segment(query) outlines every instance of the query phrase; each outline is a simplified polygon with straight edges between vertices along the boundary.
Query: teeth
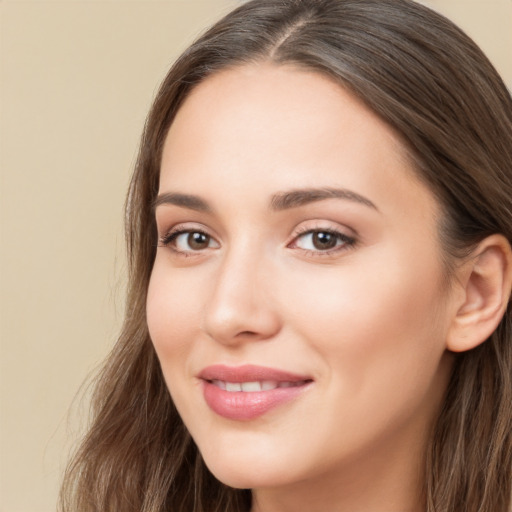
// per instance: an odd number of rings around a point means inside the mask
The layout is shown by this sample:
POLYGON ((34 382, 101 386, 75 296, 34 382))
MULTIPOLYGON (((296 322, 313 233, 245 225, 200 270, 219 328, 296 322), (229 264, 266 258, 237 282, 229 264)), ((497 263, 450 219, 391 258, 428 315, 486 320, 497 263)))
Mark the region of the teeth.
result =
POLYGON ((213 384, 223 390, 226 390, 226 383, 223 381, 217 380, 213 380, 212 383, 213 384))
POLYGON ((242 387, 240 383, 234 383, 226 382, 226 391, 235 392, 242 391, 242 387))
POLYGON ((278 387, 278 385, 277 381, 264 381, 261 383, 261 387, 263 391, 266 391, 274 389, 278 387))
POLYGON ((241 390, 245 392, 257 392, 262 390, 262 387, 260 383, 260 382, 255 381, 257 382, 245 382, 241 384, 241 390))
POLYGON ((298 386, 305 384, 306 381, 289 382, 267 381, 254 381, 238 383, 229 382, 218 380, 212 380, 211 383, 221 389, 230 392, 252 392, 269 391, 278 388, 286 388, 298 386))

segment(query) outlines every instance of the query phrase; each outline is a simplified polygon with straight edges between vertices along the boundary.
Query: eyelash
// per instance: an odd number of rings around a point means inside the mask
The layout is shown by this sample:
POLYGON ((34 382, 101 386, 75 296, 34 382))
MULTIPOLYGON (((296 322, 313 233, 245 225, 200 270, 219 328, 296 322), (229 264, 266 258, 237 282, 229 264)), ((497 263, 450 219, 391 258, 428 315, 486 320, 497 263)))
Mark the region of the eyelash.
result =
POLYGON ((199 228, 181 228, 178 226, 170 231, 159 239, 158 247, 165 247, 169 248, 176 253, 181 256, 187 257, 199 255, 203 251, 196 251, 192 250, 186 251, 180 250, 173 246, 173 244, 177 239, 180 235, 187 234, 200 234, 205 236, 212 240, 214 239, 206 231, 199 228))
POLYGON ((299 228, 292 241, 288 246, 297 246, 297 241, 303 238, 307 235, 319 234, 320 233, 335 236, 337 245, 330 249, 324 250, 319 249, 315 250, 307 249, 302 249, 299 247, 307 256, 316 257, 328 257, 343 251, 353 248, 357 242, 356 238, 347 235, 335 229, 329 228, 318 227, 316 228, 299 228), (338 245, 338 241, 342 243, 338 245))
MULTIPOLYGON (((319 228, 307 228, 299 229, 287 247, 297 248, 303 251, 307 256, 316 257, 324 257, 331 256, 336 253, 347 250, 354 247, 358 243, 356 239, 332 228, 319 228), (337 245, 330 249, 322 250, 320 249, 314 250, 297 247, 297 241, 304 237, 316 233, 321 233, 331 235, 336 237, 337 245)), ((180 250, 173 246, 178 237, 185 234, 202 234, 210 240, 216 240, 204 230, 197 228, 181 228, 178 226, 160 238, 158 245, 160 247, 167 247, 180 256, 186 257, 202 255, 203 250, 195 250, 191 249, 187 251, 180 250)))

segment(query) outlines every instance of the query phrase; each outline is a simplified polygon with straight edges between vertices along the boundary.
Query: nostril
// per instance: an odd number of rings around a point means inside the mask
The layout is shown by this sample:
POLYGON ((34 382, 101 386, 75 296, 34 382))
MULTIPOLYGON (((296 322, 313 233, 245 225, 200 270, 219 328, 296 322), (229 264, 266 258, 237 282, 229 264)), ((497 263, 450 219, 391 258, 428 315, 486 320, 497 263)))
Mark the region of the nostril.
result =
POLYGON ((249 337, 253 337, 257 335, 257 333, 252 331, 243 331, 239 333, 238 334, 237 336, 249 337))

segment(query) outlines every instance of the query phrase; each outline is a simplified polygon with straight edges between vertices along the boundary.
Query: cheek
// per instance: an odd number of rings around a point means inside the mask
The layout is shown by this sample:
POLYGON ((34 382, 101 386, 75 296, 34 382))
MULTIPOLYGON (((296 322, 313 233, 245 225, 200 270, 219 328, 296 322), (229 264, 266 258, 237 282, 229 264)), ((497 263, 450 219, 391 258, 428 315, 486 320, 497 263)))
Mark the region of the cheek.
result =
POLYGON ((164 365, 174 362, 177 355, 189 350, 193 327, 198 325, 198 306, 200 299, 200 286, 195 284, 188 279, 180 278, 179 273, 171 273, 166 270, 166 266, 157 259, 151 277, 147 297, 146 305, 148 329, 158 357, 164 365))
MULTIPOLYGON (((293 305, 289 312, 294 317, 290 322, 324 363, 320 373, 322 389, 320 409, 328 410, 330 419, 325 437, 331 441, 330 453, 336 456, 336 445, 341 450, 364 445, 370 437, 380 439, 411 422, 425 423, 431 417, 446 384, 444 372, 441 362, 444 354, 444 323, 438 312, 442 295, 435 267, 424 265, 422 274, 392 258, 384 265, 364 265, 359 272, 355 266, 329 278, 310 274, 308 279, 302 279, 301 293, 294 294, 293 305), (331 430, 341 423, 346 434, 334 441, 331 430)), ((319 429, 323 426, 319 423, 314 428, 319 429)))
POLYGON ((400 257, 396 254, 381 253, 379 260, 369 257, 359 265, 352 265, 320 273, 309 273, 307 279, 301 278, 301 292, 292 294, 289 313, 293 319, 290 323, 300 327, 303 336, 314 344, 316 349, 331 366, 332 378, 342 380, 344 387, 348 386, 355 394, 370 382, 397 382, 397 378, 414 381, 423 373, 425 386, 436 369, 439 359, 444 351, 445 323, 440 314, 443 295, 437 266, 428 261, 400 257))

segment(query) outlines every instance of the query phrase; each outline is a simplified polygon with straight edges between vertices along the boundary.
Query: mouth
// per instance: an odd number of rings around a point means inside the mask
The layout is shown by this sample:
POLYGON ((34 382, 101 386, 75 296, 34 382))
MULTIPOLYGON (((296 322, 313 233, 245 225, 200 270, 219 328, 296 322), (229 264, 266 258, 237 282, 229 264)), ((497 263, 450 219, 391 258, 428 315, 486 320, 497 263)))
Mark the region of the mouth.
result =
POLYGON ((260 366, 248 365, 233 367, 222 365, 214 365, 204 369, 197 377, 203 382, 203 396, 209 408, 218 415, 231 420, 244 421, 255 419, 278 407, 296 399, 312 385, 313 379, 307 376, 295 374, 280 370, 260 366))
POLYGON ((280 388, 286 388, 302 386, 311 380, 289 381, 281 381, 267 380, 259 381, 237 382, 230 382, 219 380, 211 380, 210 383, 219 388, 229 392, 247 392, 249 393, 254 392, 269 391, 280 388))

